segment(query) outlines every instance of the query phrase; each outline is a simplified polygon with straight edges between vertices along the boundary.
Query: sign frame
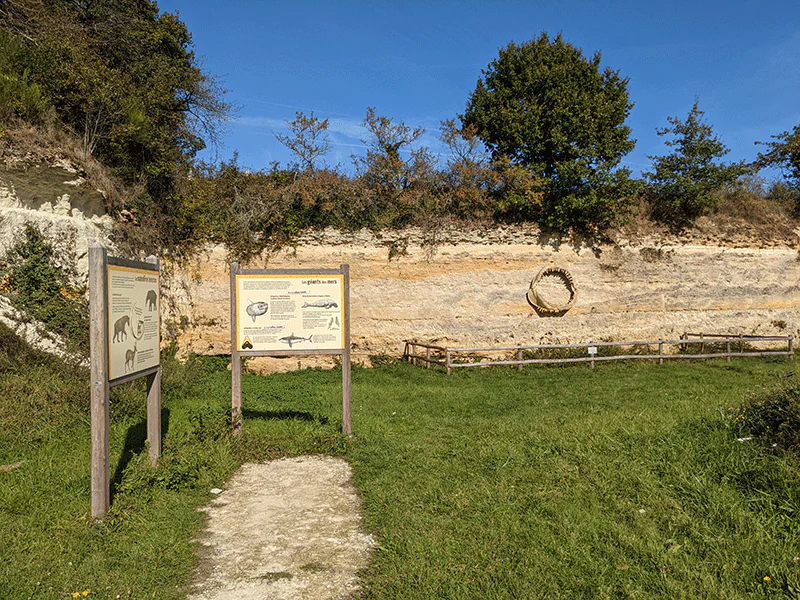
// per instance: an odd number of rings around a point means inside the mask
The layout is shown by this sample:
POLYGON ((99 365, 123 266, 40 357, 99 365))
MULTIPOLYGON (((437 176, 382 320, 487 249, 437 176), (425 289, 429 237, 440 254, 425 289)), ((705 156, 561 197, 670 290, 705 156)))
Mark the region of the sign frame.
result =
POLYGON ((242 357, 272 356, 278 357, 295 356, 315 356, 326 355, 341 356, 342 366, 342 433, 349 436, 352 432, 351 419, 351 367, 350 344, 350 288, 349 265, 343 262, 338 269, 241 269, 239 263, 233 262, 230 268, 231 332, 232 412, 232 425, 236 434, 241 434, 242 424, 242 357), (336 276, 342 278, 341 335, 341 348, 303 349, 293 347, 276 349, 263 349, 241 350, 239 344, 239 325, 238 318, 240 306, 238 295, 239 288, 238 283, 240 277, 250 277, 257 278, 259 275, 266 278, 295 277, 318 277, 322 278, 336 276))
MULTIPOLYGON (((89 267, 88 275, 89 283, 91 389, 91 513, 93 519, 100 519, 107 513, 110 506, 110 388, 146 376, 147 412, 147 438, 151 466, 157 464, 162 449, 161 432, 161 375, 160 352, 157 364, 110 380, 109 317, 110 313, 109 266, 156 273, 159 279, 156 286, 160 286, 160 260, 152 255, 143 262, 108 256, 107 249, 97 242, 90 244, 88 255, 89 267)), ((158 327, 158 347, 160 351, 160 325, 161 296, 159 288, 155 303, 158 327)))
MULTIPOLYGON (((112 387, 152 373, 160 367, 160 331, 161 327, 160 306, 161 295, 160 290, 160 266, 157 262, 139 262, 117 257, 108 257, 107 258, 106 270, 107 274, 106 285, 106 319, 112 316, 112 301, 111 294, 112 290, 110 274, 112 269, 125 270, 155 275, 157 279, 155 283, 156 293, 154 310, 156 319, 157 335, 155 358, 156 364, 114 377, 113 369, 112 352, 114 340, 113 336, 107 335, 106 337, 108 366, 109 370, 109 382, 112 387)), ((133 322, 129 321, 129 326, 133 335, 133 322)), ((109 333, 111 328, 109 322, 106 326, 109 333)))

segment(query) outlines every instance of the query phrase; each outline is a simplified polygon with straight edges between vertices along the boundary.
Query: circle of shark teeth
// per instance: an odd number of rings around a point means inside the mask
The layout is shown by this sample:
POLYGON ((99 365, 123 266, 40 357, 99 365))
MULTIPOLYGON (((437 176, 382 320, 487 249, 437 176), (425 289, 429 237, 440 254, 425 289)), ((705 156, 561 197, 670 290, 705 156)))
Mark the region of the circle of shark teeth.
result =
POLYGON ((542 268, 532 281, 529 289, 526 295, 529 303, 539 311, 546 314, 554 314, 565 313, 574 305, 577 294, 577 290, 573 278, 567 269, 557 266, 550 265, 542 268), (556 304, 549 302, 540 296, 536 291, 536 287, 542 278, 547 276, 554 276, 560 279, 570 294, 568 301, 563 304, 556 304))

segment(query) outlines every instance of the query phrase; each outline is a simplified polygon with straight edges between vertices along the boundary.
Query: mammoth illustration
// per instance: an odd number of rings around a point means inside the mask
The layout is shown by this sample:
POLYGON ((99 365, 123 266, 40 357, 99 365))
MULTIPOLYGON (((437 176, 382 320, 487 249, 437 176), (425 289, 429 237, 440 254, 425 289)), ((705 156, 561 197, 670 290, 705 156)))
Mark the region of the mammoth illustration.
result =
POLYGON ((148 310, 151 311, 156 309, 157 300, 157 296, 155 290, 149 290, 146 295, 146 299, 145 299, 148 310))
POLYGON ((130 326, 130 319, 128 315, 121 317, 114 323, 114 332, 112 342, 122 341, 127 338, 126 326, 130 326))

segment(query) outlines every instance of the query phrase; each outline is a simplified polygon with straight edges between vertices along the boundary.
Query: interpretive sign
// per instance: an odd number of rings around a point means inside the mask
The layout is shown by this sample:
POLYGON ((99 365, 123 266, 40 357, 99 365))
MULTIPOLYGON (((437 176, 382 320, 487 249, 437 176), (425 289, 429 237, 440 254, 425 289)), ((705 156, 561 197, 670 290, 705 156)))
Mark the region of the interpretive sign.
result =
POLYGON ((108 341, 109 378, 111 381, 160 365, 160 301, 159 271, 155 270, 128 267, 109 264, 107 268, 108 292, 108 341))
POLYGON ((343 346, 344 300, 344 278, 342 274, 317 276, 301 274, 293 275, 239 274, 236 278, 237 316, 237 349, 242 352, 252 351, 323 350, 341 350, 343 346))
POLYGON ((351 434, 351 407, 350 402, 351 380, 349 316, 349 266, 343 263, 339 269, 241 270, 238 263, 232 263, 231 270, 232 421, 235 433, 241 432, 242 422, 242 357, 259 356, 298 356, 331 355, 341 356, 342 372, 342 432, 351 434))
POLYGON ((150 462, 155 465, 161 453, 160 280, 160 263, 155 256, 149 256, 146 263, 108 256, 106 248, 95 242, 89 249, 90 340, 91 378, 91 515, 98 520, 107 513, 110 505, 110 421, 109 400, 111 387, 146 376, 147 400, 147 438, 150 462))

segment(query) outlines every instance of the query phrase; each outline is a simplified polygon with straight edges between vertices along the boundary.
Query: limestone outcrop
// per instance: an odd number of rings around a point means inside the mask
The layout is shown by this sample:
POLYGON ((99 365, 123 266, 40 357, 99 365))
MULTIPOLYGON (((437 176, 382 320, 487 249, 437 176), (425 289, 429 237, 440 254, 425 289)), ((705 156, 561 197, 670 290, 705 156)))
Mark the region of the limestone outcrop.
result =
MULTIPOLYGON (((755 238, 743 227, 714 230, 710 221, 697 230, 713 234, 672 236, 661 232, 616 231, 613 242, 569 242, 542 234, 534 225, 480 229, 446 228, 408 229, 377 234, 367 231, 344 233, 330 230, 306 232, 294 245, 245 266, 253 268, 330 268, 349 262, 351 275, 351 323, 354 360, 367 364, 373 355, 401 355, 405 339, 415 338, 453 347, 675 338, 686 331, 734 334, 797 335, 800 327, 800 260, 798 235, 782 224, 779 234, 755 238), (578 292, 566 312, 536 311, 525 297, 537 272, 549 264, 567 270, 578 292)), ((18 156, 0 165, 0 244, 6 245, 25 222, 34 222, 54 236, 74 231, 79 267, 85 271, 85 250, 93 240, 107 244, 113 220, 106 214, 104 196, 88 182, 79 168, 55 154, 48 156, 18 156)), ((188 262, 164 264, 164 339, 175 339, 182 357, 190 353, 223 355, 230 353, 229 262, 223 247, 210 247, 188 262)), ((333 364, 332 359, 259 360, 269 371, 311 364, 333 364)))
POLYGON ((85 272, 87 263, 86 254, 88 245, 96 240, 107 245, 113 221, 104 208, 103 193, 92 186, 74 164, 63 158, 45 158, 33 155, 16 157, 0 165, 0 244, 5 247, 27 223, 33 223, 53 238, 64 235, 74 236, 80 269, 85 272))
MULTIPOLYGON (((351 322, 354 359, 368 362, 371 355, 400 355, 404 339, 415 338, 453 346, 484 346, 535 343, 568 343, 611 340, 675 339, 686 331, 711 333, 777 335, 798 334, 800 302, 800 254, 792 247, 747 248, 705 244, 670 243, 662 239, 638 239, 603 245, 570 245, 542 239, 536 227, 513 227, 484 232, 458 232, 440 236, 434 248, 420 231, 410 230, 378 237, 366 231, 348 235, 330 231, 307 236, 295 246, 247 266, 253 268, 330 268, 349 262, 351 275, 351 322), (569 269, 578 292, 573 308, 557 316, 539 315, 525 298, 532 280, 543 266, 551 264, 569 269), (403 252, 396 251, 400 239, 403 252)), ((229 265, 223 248, 213 247, 172 277, 170 294, 176 315, 183 321, 176 337, 181 353, 226 354, 230 352, 229 265)))

